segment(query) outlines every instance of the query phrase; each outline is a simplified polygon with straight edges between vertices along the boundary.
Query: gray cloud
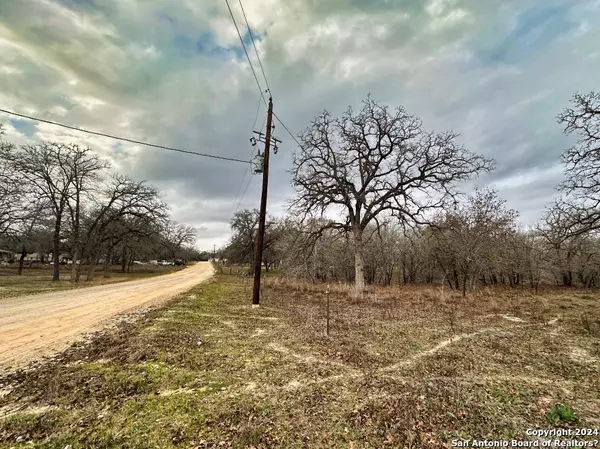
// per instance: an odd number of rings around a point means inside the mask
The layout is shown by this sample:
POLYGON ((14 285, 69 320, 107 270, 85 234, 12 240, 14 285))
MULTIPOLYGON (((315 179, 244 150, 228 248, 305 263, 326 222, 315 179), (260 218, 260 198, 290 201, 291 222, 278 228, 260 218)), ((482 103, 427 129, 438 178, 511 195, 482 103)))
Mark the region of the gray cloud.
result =
MULTIPOLYGON (((593 26, 600 18, 600 3, 596 0, 519 0, 484 2, 477 0, 368 0, 245 0, 245 6, 271 85, 276 112, 296 135, 324 108, 337 115, 349 105, 357 108, 368 93, 391 106, 404 105, 408 111, 423 118, 426 127, 438 130, 455 129, 466 147, 497 159, 498 169, 471 184, 495 186, 512 207, 519 210, 524 224, 533 223, 555 194, 553 187, 562 177, 557 157, 572 141, 563 136, 555 118, 575 91, 598 89, 596 75, 600 70, 600 28, 593 26)), ((264 104, 253 127, 259 94, 222 0, 141 1, 137 0, 24 0, 0 4, 0 106, 100 131, 206 153, 249 159, 254 151, 247 140, 264 122, 264 104)), ((174 218, 202 229, 198 244, 210 248, 227 240, 229 219, 250 177, 243 165, 160 151, 85 135, 47 125, 29 126, 0 115, 0 121, 8 123, 8 137, 18 143, 30 138, 70 141, 88 145, 113 162, 114 168, 158 185, 173 208, 174 218)), ((282 213, 292 192, 288 172, 295 143, 278 123, 275 133, 283 142, 280 152, 272 158, 269 205, 274 214, 282 213)), ((255 175, 239 207, 258 207, 260 181, 255 175)))

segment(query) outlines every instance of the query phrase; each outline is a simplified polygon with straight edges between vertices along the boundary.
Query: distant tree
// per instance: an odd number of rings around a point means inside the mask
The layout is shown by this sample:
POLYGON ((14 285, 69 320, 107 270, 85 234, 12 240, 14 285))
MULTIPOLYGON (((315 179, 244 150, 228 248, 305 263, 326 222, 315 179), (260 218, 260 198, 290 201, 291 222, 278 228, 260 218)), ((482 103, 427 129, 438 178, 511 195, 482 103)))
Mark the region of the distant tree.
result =
POLYGON ((185 246, 191 245, 195 242, 197 235, 197 230, 192 227, 169 220, 164 225, 161 230, 160 239, 161 244, 166 251, 170 259, 174 261, 182 251, 185 246))
MULTIPOLYGON (((230 223, 232 234, 231 241, 226 249, 226 258, 232 263, 253 265, 256 242, 255 238, 258 227, 259 212, 255 208, 254 210, 243 210, 236 212, 230 223)), ((253 272, 251 267, 250 272, 253 272)))
POLYGON ((364 101, 363 108, 356 114, 350 109, 339 118, 334 118, 326 111, 317 117, 301 137, 301 149, 294 154, 292 175, 297 195, 290 209, 304 217, 333 212, 342 213, 343 220, 331 219, 324 227, 351 233, 354 241, 355 291, 361 295, 364 289, 364 259, 363 234, 369 224, 379 227, 381 217, 393 216, 406 226, 427 222, 427 214, 456 202, 457 184, 493 167, 493 162, 466 150, 456 142, 457 134, 451 132, 437 133, 424 131, 420 120, 407 114, 401 106, 393 112, 369 98, 364 101))
POLYGON ((101 173, 110 166, 108 163, 102 161, 96 156, 92 154, 90 148, 84 149, 73 145, 71 156, 67 161, 70 165, 69 169, 72 173, 71 192, 67 205, 69 213, 70 225, 71 256, 73 264, 71 275, 71 281, 76 283, 78 270, 78 262, 82 252, 82 233, 81 224, 84 208, 85 196, 97 192, 97 188, 102 178, 101 173))
MULTIPOLYGON (((233 235, 230 242, 225 250, 228 261, 233 264, 249 264, 249 274, 254 273, 254 257, 256 249, 256 236, 258 229, 259 212, 256 209, 250 210, 245 209, 237 212, 231 220, 230 224, 233 235)), ((275 257, 275 245, 278 233, 276 222, 271 218, 267 218, 265 229, 265 237, 263 243, 263 262, 271 266, 275 257)))
POLYGON ((48 232, 45 232, 48 222, 45 216, 50 207, 45 201, 37 201, 39 202, 27 205, 25 213, 23 213, 18 225, 18 231, 13 235, 13 239, 17 244, 20 255, 17 275, 22 275, 25 258, 32 248, 37 247, 39 251, 43 251, 48 247, 43 245, 47 242, 48 232))
POLYGON ((27 200, 23 183, 15 174, 11 162, 11 156, 15 150, 15 146, 3 140, 4 131, 1 123, 0 125, 0 236, 14 236, 23 217, 27 215, 26 206, 27 200))
MULTIPOLYGON (((115 248, 132 235, 142 235, 148 238, 157 234, 162 224, 168 217, 168 207, 161 199, 157 189, 143 181, 137 182, 126 176, 120 175, 114 175, 98 192, 93 207, 86 220, 85 229, 82 235, 82 256, 86 258, 90 266, 87 279, 92 280, 94 271, 95 261, 104 251, 106 261, 110 259, 115 248)), ((79 280, 79 267, 75 280, 79 280)))
POLYGON ((571 101, 572 106, 565 109, 558 117, 559 123, 563 125, 565 134, 574 134, 578 136, 576 144, 564 152, 562 158, 566 171, 566 178, 560 187, 562 192, 568 197, 553 207, 559 207, 570 216, 564 224, 569 235, 580 234, 600 229, 600 93, 592 92, 587 94, 576 93, 571 101))
POLYGON ((581 232, 573 232, 573 208, 571 205, 567 206, 565 201, 558 199, 548 209, 538 225, 538 232, 545 242, 549 249, 549 253, 548 257, 550 265, 554 267, 554 273, 558 283, 562 283, 565 286, 572 286, 574 279, 574 262, 578 252, 584 240, 585 234, 581 232))
POLYGON ((19 148, 13 147, 3 152, 3 157, 14 176, 22 185, 28 195, 49 204, 51 215, 54 220, 53 249, 53 280, 58 281, 60 276, 59 265, 59 258, 64 218, 72 200, 77 201, 78 196, 88 181, 92 180, 91 174, 101 169, 101 164, 96 156, 92 156, 89 149, 83 149, 76 145, 69 145, 47 142, 43 142, 38 144, 24 145, 19 148))
POLYGON ((462 293, 465 297, 469 280, 474 280, 477 274, 482 272, 491 255, 493 249, 508 243, 510 236, 514 231, 517 212, 506 208, 505 201, 501 200, 493 190, 477 190, 465 203, 457 206, 454 210, 445 212, 436 225, 434 234, 438 239, 438 246, 436 250, 440 264, 444 269, 450 285, 458 289, 462 283, 462 293))

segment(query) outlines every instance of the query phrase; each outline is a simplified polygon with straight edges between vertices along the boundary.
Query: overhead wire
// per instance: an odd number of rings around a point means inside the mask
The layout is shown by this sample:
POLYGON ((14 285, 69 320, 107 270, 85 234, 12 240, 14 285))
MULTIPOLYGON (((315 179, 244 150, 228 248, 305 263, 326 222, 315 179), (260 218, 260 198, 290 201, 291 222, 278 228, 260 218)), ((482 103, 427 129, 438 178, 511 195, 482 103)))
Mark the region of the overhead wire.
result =
POLYGON ((243 49, 250 66, 252 72, 255 80, 259 89, 259 91, 265 105, 268 105, 261 85, 259 81, 255 70, 247 50, 246 46, 244 42, 231 7, 229 1, 230 0, 225 0, 227 6, 233 23, 238 35, 243 49))
POLYGON ((301 145, 297 138, 292 133, 289 129, 277 115, 273 112, 274 117, 277 119, 277 120, 283 127, 286 131, 293 139, 300 148, 301 146, 301 145))
MULTIPOLYGON (((248 165, 240 181, 240 183, 233 201, 232 203, 233 205, 231 212, 233 214, 237 213, 236 205, 240 191, 245 180, 246 175, 251 165, 248 165)), ((260 110, 261 102, 261 98, 259 97, 255 118, 252 126, 252 130, 255 129, 259 114, 260 110)), ((252 163, 252 159, 248 162, 252 163)), ((252 178, 252 173, 250 175, 252 178)))
POLYGON ((271 91, 262 62, 253 36, 252 31, 247 18, 242 2, 242 0, 238 0, 241 8, 248 32, 252 42, 259 64, 261 70, 268 90, 271 95, 271 91))
POLYGON ((243 193, 238 202, 237 206, 233 215, 235 215, 238 211, 243 201, 248 190, 250 184, 253 178, 252 175, 249 178, 243 193))
POLYGON ((26 115, 3 109, 0 109, 0 112, 19 117, 64 128, 89 134, 113 139, 145 146, 161 149, 204 157, 241 163, 249 164, 249 161, 240 159, 204 153, 156 144, 127 138, 99 132, 72 126, 61 123, 26 115))
MULTIPOLYGON (((250 163, 246 168, 242 177, 233 201, 232 202, 232 207, 230 213, 231 214, 232 212, 234 215, 236 211, 237 213, 237 210, 235 210, 239 195, 241 190, 250 166, 250 163)), ((252 173, 251 176, 252 178, 252 173)))
MULTIPOLYGON (((267 103, 255 70, 252 63, 240 32, 232 10, 228 0, 225 1, 227 5, 234 25, 247 58, 260 92, 262 98, 266 106, 267 103)), ((272 96, 272 92, 258 51, 243 5, 242 0, 238 0, 240 4, 249 35, 252 41, 253 45, 266 85, 271 96, 272 96)), ((288 134, 289 134, 299 147, 302 147, 296 136, 292 133, 282 120, 281 120, 274 111, 273 114, 276 119, 283 127, 288 134)))
POLYGON ((253 123, 252 130, 255 130, 256 122, 257 124, 258 116, 260 111, 260 107, 261 103, 260 98, 259 99, 256 114, 255 118, 253 123))

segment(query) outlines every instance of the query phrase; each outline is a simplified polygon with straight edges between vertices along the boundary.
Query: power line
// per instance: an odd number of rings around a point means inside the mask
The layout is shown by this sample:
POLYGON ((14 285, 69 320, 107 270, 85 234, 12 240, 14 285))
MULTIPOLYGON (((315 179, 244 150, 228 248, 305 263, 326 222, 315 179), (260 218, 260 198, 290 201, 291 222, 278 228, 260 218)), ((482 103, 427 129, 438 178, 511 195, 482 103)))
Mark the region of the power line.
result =
POLYGON ((204 157, 247 164, 251 163, 249 161, 240 159, 214 155, 181 149, 160 145, 150 143, 107 134, 89 130, 51 121, 9 111, 4 109, 0 109, 0 112, 39 122, 53 125, 90 134, 141 145, 156 148, 204 157))
MULTIPOLYGON (((272 97, 272 94, 265 71, 261 61, 260 55, 256 46, 255 40, 252 33, 243 5, 242 0, 238 0, 241 8, 248 31, 261 69, 267 87, 272 97)), ((299 147, 300 143, 287 127, 276 114, 274 111, 273 114, 278 121, 284 128, 293 139, 299 147)))
POLYGON ((263 91, 255 71, 247 50, 243 40, 243 38, 240 32, 232 10, 228 0, 225 0, 231 17, 234 25, 236 29, 238 35, 243 49, 248 61, 253 74, 255 80, 259 89, 259 91, 265 105, 268 105, 263 91))
POLYGON ((273 112, 273 114, 277 120, 283 127, 287 132, 293 139, 300 148, 301 146, 301 145, 297 138, 294 136, 288 128, 277 115, 273 112))
POLYGON ((257 56, 258 61, 268 90, 272 97, 272 94, 266 75, 258 50, 256 46, 255 40, 252 33, 251 28, 248 22, 242 2, 242 0, 238 0, 243 14, 244 18, 254 49, 257 56))
POLYGON ((248 190, 250 184, 253 178, 252 175, 251 175, 247 183, 243 193, 238 202, 237 206, 233 215, 235 215, 238 211, 243 201, 248 190))
MULTIPOLYGON (((248 166, 247 166, 243 176, 240 181, 240 184, 234 198, 233 204, 234 208, 237 202, 239 193, 240 193, 242 186, 251 163, 253 163, 251 159, 248 166)), ((252 130, 254 130, 257 122, 261 104, 261 98, 259 97, 255 118, 252 126, 252 130)), ((232 208, 232 213, 234 209, 232 208)), ((252 173, 250 176, 252 177, 252 173)))
MULTIPOLYGON (((239 37, 253 74, 257 84, 264 103, 267 104, 265 97, 259 82, 242 37, 236 22, 228 0, 225 1, 227 5, 233 22, 239 37)), ((253 44, 257 57, 266 85, 271 96, 272 94, 260 57, 259 53, 256 46, 255 41, 244 10, 243 5, 241 0, 238 0, 240 4, 247 28, 253 44)), ((301 146, 299 141, 277 115, 273 112, 274 116, 300 148, 301 146)))
POLYGON ((258 116, 260 111, 260 107, 261 103, 260 98, 259 99, 256 114, 252 128, 252 131, 256 130, 255 129, 256 124, 258 119, 258 116))
MULTIPOLYGON (((242 177, 233 201, 232 203, 233 205, 231 212, 233 212, 238 199, 238 196, 240 192, 245 179, 247 173, 250 166, 250 164, 248 164, 244 173, 243 177, 242 177)), ((252 162, 250 161, 249 161, 250 163, 252 162)))

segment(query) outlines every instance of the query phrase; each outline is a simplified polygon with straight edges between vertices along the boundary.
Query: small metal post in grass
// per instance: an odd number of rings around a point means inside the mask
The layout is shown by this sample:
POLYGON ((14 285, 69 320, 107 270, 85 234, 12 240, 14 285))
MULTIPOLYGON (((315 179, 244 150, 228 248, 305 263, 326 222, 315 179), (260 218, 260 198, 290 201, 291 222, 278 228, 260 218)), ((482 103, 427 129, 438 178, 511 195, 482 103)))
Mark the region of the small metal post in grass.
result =
POLYGON ((329 337, 330 333, 330 291, 329 284, 327 285, 326 294, 326 336, 329 337))

